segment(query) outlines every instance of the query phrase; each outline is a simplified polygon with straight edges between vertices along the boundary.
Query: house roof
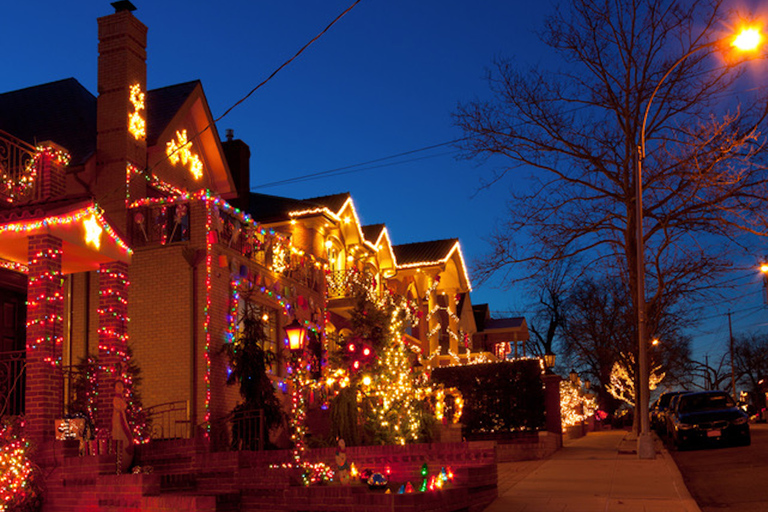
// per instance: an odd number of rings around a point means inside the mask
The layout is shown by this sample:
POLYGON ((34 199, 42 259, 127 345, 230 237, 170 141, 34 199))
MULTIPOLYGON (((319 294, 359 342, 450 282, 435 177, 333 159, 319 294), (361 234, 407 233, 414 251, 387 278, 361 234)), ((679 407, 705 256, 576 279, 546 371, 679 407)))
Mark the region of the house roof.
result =
POLYGON ((290 220, 289 212, 298 211, 311 209, 320 207, 321 205, 300 200, 278 196, 256 193, 251 193, 251 199, 248 212, 255 221, 263 223, 268 223, 290 220))
MULTIPOLYGON (((67 79, 0 94, 0 129, 32 145, 46 140, 50 140, 64 147, 72 155, 72 165, 81 165, 95 152, 97 133, 97 99, 74 78, 67 79)), ((198 80, 147 91, 147 142, 150 146, 156 144, 159 136, 167 126, 197 85, 198 80)))
POLYGON ((348 192, 341 193, 305 199, 304 202, 325 206, 335 214, 338 214, 342 208, 350 198, 351 194, 348 192))
POLYGON ((338 214, 350 198, 350 194, 346 192, 338 194, 323 196, 301 200, 258 193, 251 193, 250 215, 258 222, 266 223, 284 221, 293 219, 292 213, 300 212, 304 214, 318 214, 325 210, 334 215, 338 214))
POLYGON ((80 165, 94 153, 96 148, 96 98, 74 78, 67 79, 0 94, 0 129, 32 145, 48 140, 52 141, 64 147, 72 156, 72 165, 80 165))
POLYGON ((381 223, 382 224, 375 224, 363 226, 361 228, 365 240, 373 244, 377 242, 382 234, 382 233, 385 228, 385 224, 381 223))
POLYGON ((393 250, 399 267, 403 266, 419 264, 420 263, 425 265, 443 263, 450 255, 452 250, 458 242, 458 238, 422 242, 418 242, 393 246, 393 250))
POLYGON ((148 91, 146 103, 147 119, 147 142, 148 146, 156 145, 159 137, 196 87, 200 84, 200 80, 195 80, 148 91))
POLYGON ((495 319, 491 318, 488 304, 478 304, 472 306, 474 316, 478 332, 511 329, 518 329, 525 326, 525 317, 512 317, 495 319))

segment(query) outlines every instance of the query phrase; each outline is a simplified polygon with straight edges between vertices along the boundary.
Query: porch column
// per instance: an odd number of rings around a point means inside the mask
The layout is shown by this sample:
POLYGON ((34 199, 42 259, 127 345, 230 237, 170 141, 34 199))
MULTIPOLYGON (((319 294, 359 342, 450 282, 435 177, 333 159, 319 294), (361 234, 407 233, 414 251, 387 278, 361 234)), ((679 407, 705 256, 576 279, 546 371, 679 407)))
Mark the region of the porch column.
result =
POLYGON ((26 419, 29 438, 40 444, 55 440, 54 424, 56 417, 60 415, 62 410, 62 388, 60 362, 63 327, 63 279, 61 270, 62 242, 59 238, 46 234, 29 236, 28 245, 28 290, 26 344, 26 419))
POLYGON ((111 437, 113 405, 116 383, 127 365, 128 314, 128 264, 120 262, 110 262, 99 266, 98 348, 97 395, 95 419, 97 433, 106 430, 111 437))

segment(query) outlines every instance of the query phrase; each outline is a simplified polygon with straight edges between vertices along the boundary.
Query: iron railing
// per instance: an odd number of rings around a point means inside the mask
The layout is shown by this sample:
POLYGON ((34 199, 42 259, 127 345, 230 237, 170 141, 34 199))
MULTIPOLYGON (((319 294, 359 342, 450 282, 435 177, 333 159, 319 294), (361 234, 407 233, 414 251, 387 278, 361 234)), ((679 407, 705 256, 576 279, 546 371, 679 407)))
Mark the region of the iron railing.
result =
POLYGON ((162 403, 145 409, 147 417, 147 421, 151 426, 150 436, 152 440, 167 439, 182 439, 191 437, 191 425, 189 405, 189 400, 162 403))
POLYGON ((0 130, 0 206, 37 199, 40 193, 39 178, 35 174, 34 160, 36 152, 34 147, 15 137, 0 130))
POLYGON ((248 450, 255 451, 264 449, 265 427, 263 409, 242 410, 238 408, 228 417, 231 429, 231 443, 230 447, 233 451, 248 450))
POLYGON ((17 416, 23 414, 25 409, 25 384, 26 352, 23 350, 19 351, 4 352, 0 353, 0 418, 7 416, 17 416))

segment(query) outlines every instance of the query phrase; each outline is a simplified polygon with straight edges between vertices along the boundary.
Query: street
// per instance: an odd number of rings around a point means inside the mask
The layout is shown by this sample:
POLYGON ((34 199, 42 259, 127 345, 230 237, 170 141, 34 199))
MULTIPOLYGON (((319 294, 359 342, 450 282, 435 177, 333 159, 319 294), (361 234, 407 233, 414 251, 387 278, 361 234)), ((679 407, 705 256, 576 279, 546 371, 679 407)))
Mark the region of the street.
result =
POLYGON ((747 447, 730 447, 702 448, 679 452, 667 444, 691 494, 703 512, 746 511, 757 511, 768 510, 768 486, 765 482, 765 478, 768 473, 768 424, 751 424, 752 445, 747 447))

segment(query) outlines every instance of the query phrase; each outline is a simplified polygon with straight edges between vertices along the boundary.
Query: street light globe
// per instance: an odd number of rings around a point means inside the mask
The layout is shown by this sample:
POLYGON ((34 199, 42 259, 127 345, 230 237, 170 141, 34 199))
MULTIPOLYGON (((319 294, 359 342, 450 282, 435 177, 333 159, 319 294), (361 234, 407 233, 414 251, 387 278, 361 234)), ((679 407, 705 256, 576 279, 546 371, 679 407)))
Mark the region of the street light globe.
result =
POLYGON ((760 271, 764 274, 768 274, 768 263, 762 263, 760 267, 760 271))
POLYGON ((761 44, 762 36, 758 28, 747 28, 741 30, 736 36, 731 45, 742 51, 749 51, 754 50, 761 44))

